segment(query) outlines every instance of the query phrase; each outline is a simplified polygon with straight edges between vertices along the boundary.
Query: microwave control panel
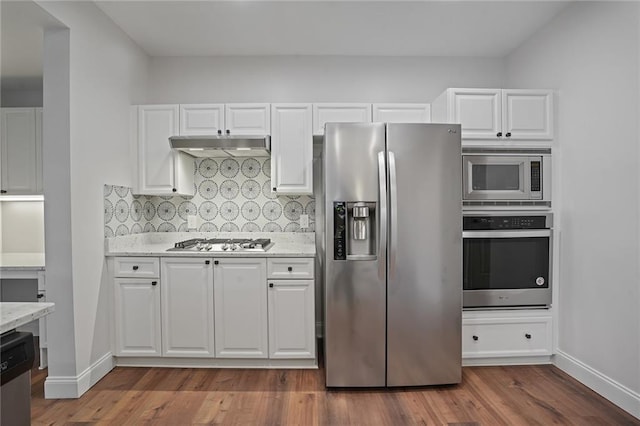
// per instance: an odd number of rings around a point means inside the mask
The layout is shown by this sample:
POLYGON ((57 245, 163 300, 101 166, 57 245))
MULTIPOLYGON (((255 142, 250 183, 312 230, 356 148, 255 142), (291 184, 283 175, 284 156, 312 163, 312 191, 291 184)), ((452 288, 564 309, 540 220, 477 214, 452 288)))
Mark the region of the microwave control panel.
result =
POLYGON ((546 218, 543 214, 542 216, 465 216, 463 219, 463 230, 492 230, 515 229, 546 229, 550 227, 547 224, 546 218))

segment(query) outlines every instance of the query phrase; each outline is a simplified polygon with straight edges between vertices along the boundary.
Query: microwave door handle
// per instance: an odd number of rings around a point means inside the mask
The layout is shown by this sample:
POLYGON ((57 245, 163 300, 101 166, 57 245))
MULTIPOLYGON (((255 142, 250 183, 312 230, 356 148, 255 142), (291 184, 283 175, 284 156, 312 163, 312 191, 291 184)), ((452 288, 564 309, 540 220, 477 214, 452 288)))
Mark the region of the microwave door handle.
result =
POLYGON ((385 151, 378 152, 378 166, 379 188, 379 207, 380 211, 379 218, 379 230, 378 267, 378 275, 380 279, 385 279, 386 273, 387 243, 388 221, 387 194, 385 151))
POLYGON ((390 242, 389 279, 393 279, 395 276, 397 249, 397 239, 398 231, 397 218, 398 214, 397 195, 397 187, 396 164, 394 152, 389 151, 388 155, 389 169, 389 196, 390 206, 389 210, 390 224, 390 237, 389 235, 390 242))
POLYGON ((484 231, 463 231, 463 238, 471 239, 472 238, 520 238, 543 237, 551 237, 551 229, 544 229, 542 230, 529 230, 525 231, 521 230, 498 231, 494 230, 484 231))

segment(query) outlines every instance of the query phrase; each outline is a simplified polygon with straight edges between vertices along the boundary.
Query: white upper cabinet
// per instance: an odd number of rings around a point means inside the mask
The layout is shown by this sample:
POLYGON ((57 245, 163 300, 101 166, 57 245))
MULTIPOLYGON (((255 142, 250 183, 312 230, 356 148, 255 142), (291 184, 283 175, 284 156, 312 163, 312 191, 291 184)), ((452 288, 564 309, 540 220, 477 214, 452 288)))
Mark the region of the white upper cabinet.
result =
POLYGON ((269 135, 271 129, 270 104, 264 103, 242 103, 238 104, 225 104, 225 127, 224 132, 231 135, 269 135))
POLYGON ((432 116, 434 122, 460 123, 462 128, 462 139, 499 140, 503 141, 516 140, 549 140, 553 138, 553 92, 548 90, 500 89, 447 89, 447 90, 432 103, 432 116))
POLYGON ((179 131, 179 135, 184 136, 207 135, 214 135, 222 133, 224 130, 225 121, 224 116, 225 112, 225 108, 224 104, 180 104, 179 131))
POLYGON ((3 194, 23 195, 42 194, 42 108, 1 108, 1 112, 0 161, 0 189, 3 194))
POLYGON ((553 96, 552 91, 546 90, 532 90, 506 89, 502 91, 502 103, 503 107, 502 116, 502 129, 505 135, 511 134, 511 139, 553 139, 553 96))
POLYGON ((396 103, 386 104, 373 104, 373 122, 400 123, 431 123, 431 108, 430 104, 404 103, 396 103))
POLYGON ((313 104, 313 135, 324 135, 325 124, 330 122, 347 123, 370 123, 372 120, 372 108, 371 104, 359 103, 321 103, 317 104, 313 104))
POLYGON ((272 104, 272 137, 271 160, 271 178, 272 186, 278 194, 313 194, 313 152, 312 119, 312 104, 272 104))
POLYGON ((179 105, 145 105, 137 107, 137 119, 134 125, 137 129, 138 185, 135 192, 140 194, 159 195, 177 194, 193 196, 195 194, 194 181, 195 162, 193 158, 181 152, 173 151, 169 144, 169 137, 179 134, 178 122, 179 118, 179 105))

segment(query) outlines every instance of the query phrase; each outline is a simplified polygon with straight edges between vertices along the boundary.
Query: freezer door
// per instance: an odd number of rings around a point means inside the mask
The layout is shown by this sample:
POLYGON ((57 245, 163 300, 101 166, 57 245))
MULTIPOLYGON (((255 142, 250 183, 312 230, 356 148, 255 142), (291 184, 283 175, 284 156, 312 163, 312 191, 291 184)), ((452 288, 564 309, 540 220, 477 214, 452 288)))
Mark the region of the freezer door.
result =
POLYGON ((459 383, 461 379, 461 310, 462 286, 461 158, 460 126, 439 124, 387 124, 387 142, 389 162, 390 225, 389 238, 389 269, 387 299, 387 386, 409 386, 459 383))
MULTIPOLYGON (((385 129, 383 124, 327 124, 323 150, 324 177, 325 263, 325 357, 326 383, 327 387, 356 387, 385 386, 385 339, 386 247, 376 247, 375 258, 354 260, 334 260, 334 202, 361 202, 375 203, 380 213, 380 185, 386 186, 385 146, 385 129), (382 175, 378 174, 381 166, 382 175)), ((380 236, 380 215, 376 214, 376 233, 380 236)), ((383 193, 383 206, 387 196, 383 193)))

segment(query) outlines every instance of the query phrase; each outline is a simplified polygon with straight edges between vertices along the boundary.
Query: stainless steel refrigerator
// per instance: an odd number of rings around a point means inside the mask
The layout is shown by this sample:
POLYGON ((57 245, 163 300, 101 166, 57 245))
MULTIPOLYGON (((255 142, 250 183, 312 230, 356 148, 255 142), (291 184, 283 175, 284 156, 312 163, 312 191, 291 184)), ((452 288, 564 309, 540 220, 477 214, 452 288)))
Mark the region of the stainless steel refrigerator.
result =
POLYGON ((461 379, 462 223, 461 202, 461 146, 459 125, 439 124, 351 124, 331 123, 326 125, 323 147, 324 260, 325 348, 326 387, 357 387, 412 386, 459 383, 461 379))

